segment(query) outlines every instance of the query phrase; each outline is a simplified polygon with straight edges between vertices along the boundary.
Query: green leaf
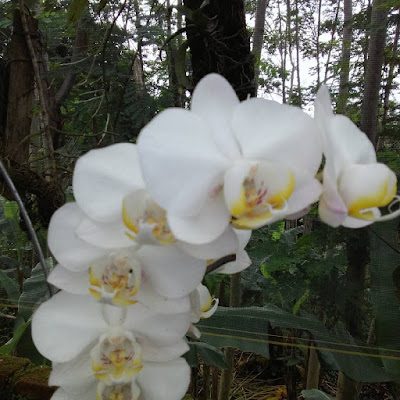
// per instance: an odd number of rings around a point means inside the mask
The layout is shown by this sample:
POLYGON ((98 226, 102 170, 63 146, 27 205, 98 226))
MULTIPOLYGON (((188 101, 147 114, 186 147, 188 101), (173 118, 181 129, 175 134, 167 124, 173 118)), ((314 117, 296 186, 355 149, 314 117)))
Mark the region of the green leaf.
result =
POLYGON ((0 347, 0 354, 4 355, 8 355, 12 353, 14 351, 20 340, 25 331, 30 324, 31 321, 29 320, 18 327, 13 336, 7 343, 0 347))
MULTIPOLYGON (((18 308, 19 306, 19 314, 26 320, 28 320, 37 306, 43 302, 48 299, 48 290, 45 278, 44 277, 42 268, 39 262, 33 269, 30 277, 24 281, 23 286, 23 291, 19 299, 18 308)), ((46 260, 49 267, 52 268, 52 259, 50 258, 46 260)))
POLYGON ((192 346, 193 342, 189 342, 188 345, 189 345, 189 349, 183 356, 186 360, 190 367, 194 368, 198 366, 199 364, 198 360, 198 356, 197 347, 193 345, 192 346))
POLYGON ((6 291, 9 302, 14 305, 18 303, 18 300, 20 296, 20 293, 19 286, 15 280, 8 277, 1 269, 0 272, 0 286, 2 286, 5 290, 6 291))
POLYGON ((225 369, 228 368, 227 362, 224 353, 215 347, 207 343, 203 342, 189 342, 189 346, 195 348, 199 355, 206 365, 212 365, 216 366, 221 369, 225 369))
POLYGON ((325 393, 319 390, 315 389, 310 389, 312 390, 302 390, 301 395, 307 400, 333 400, 333 397, 332 397, 325 393))
POLYGON ((309 295, 309 291, 308 288, 301 298, 297 300, 292 310, 294 315, 297 315, 302 304, 308 299, 309 295))
MULTIPOLYGON (((380 357, 375 348, 369 348, 364 345, 360 347, 350 335, 338 326, 334 333, 328 330, 322 322, 312 315, 296 316, 273 305, 263 307, 229 308, 219 307, 215 314, 210 318, 196 325, 202 331, 202 340, 218 347, 225 347, 229 346, 238 348, 244 351, 259 353, 268 357, 268 348, 269 344, 268 327, 269 322, 273 327, 290 328, 308 331, 312 336, 322 361, 327 369, 343 371, 347 376, 354 380, 364 382, 376 382, 391 381, 395 378, 393 374, 384 371, 380 357)), ((300 348, 308 348, 307 341, 303 343, 301 340, 294 344, 300 348)), ((272 340, 274 344, 280 345, 276 340, 272 340)))
POLYGON ((72 0, 71 4, 68 10, 68 21, 71 23, 76 23, 79 19, 83 13, 87 6, 89 2, 88 0, 72 0))
POLYGON ((268 329, 268 321, 256 319, 250 314, 246 314, 248 309, 238 309, 219 307, 215 314, 210 318, 202 320, 196 325, 202 333, 201 340, 219 348, 230 347, 237 348, 245 352, 254 352, 269 358, 268 329))
MULTIPOLYGON (((400 249, 400 247, 397 243, 397 233, 398 219, 392 221, 376 224, 370 228, 371 232, 371 261, 370 265, 371 277, 371 301, 376 321, 376 331, 377 347, 394 350, 398 353, 388 352, 392 355, 399 355, 400 347, 398 332, 400 332, 400 323, 399 276, 400 256, 394 249, 400 249)), ((400 375, 400 360, 382 359, 386 369, 391 372, 400 375)))

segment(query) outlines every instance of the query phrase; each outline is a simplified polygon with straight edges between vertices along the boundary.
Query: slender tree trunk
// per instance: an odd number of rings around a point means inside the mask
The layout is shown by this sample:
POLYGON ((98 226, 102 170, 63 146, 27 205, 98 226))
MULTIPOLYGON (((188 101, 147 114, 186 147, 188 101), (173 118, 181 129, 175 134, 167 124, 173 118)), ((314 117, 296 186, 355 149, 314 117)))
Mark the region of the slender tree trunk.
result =
POLYGON ((397 21, 394 39, 393 43, 392 52, 389 64, 389 68, 387 80, 385 87, 384 98, 384 103, 382 121, 382 130, 384 131, 386 126, 387 118, 389 107, 389 102, 390 94, 392 87, 394 76, 394 71, 396 64, 397 60, 398 46, 400 30, 400 14, 397 14, 397 21))
POLYGON ((318 15, 317 28, 316 49, 317 72, 317 90, 319 87, 321 82, 320 81, 320 42, 321 22, 322 1, 323 0, 318 0, 318 15))
POLYGON ((342 114, 346 114, 346 108, 349 90, 350 59, 351 52, 352 36, 352 0, 344 0, 344 26, 343 30, 342 51, 340 65, 340 74, 339 93, 337 105, 337 113, 342 114))
MULTIPOLYGON (((374 0, 371 17, 371 30, 368 54, 368 59, 364 85, 364 95, 362 107, 360 129, 365 132, 372 143, 376 145, 378 115, 379 93, 381 82, 381 74, 384 57, 388 9, 384 7, 383 0, 374 0)), ((369 254, 370 248, 368 231, 366 227, 347 233, 347 254, 348 264, 346 275, 347 295, 345 321, 347 328, 353 337, 360 338, 362 334, 362 318, 366 268, 369 262, 369 254)), ((349 400, 358 399, 359 384, 340 374, 338 382, 337 400, 349 400)))
POLYGON ((281 58, 281 73, 280 71, 282 86, 282 103, 286 103, 286 69, 287 47, 287 35, 283 34, 282 22, 282 18, 280 6, 280 0, 278 0, 278 10, 279 32, 279 51, 281 58))
POLYGON ((332 49, 334 45, 334 39, 337 29, 338 24, 340 7, 341 2, 342 1, 338 0, 335 17, 334 24, 331 33, 331 38, 328 51, 327 60, 325 66, 324 82, 326 82, 327 81, 330 63, 331 56, 332 52, 332 49))
POLYGON ((253 45, 252 52, 254 56, 255 62, 255 83, 256 87, 255 90, 257 93, 259 75, 260 73, 260 64, 262 48, 263 46, 264 30, 266 11, 269 1, 265 0, 258 0, 257 5, 255 21, 255 26, 253 36, 253 45))
MULTIPOLYGON (((24 37, 21 33, 23 30, 20 11, 15 9, 13 19, 13 33, 10 45, 10 71, 7 114, 5 136, 4 144, 3 157, 14 161, 20 164, 27 164, 29 157, 29 141, 22 142, 30 132, 34 95, 34 76, 32 63, 29 51, 24 37)), ((37 32, 37 20, 29 16, 27 19, 31 32, 37 32)))
POLYGON ((374 0, 373 3, 371 17, 371 29, 368 53, 368 61, 365 75, 364 92, 362 107, 360 128, 367 134, 373 144, 376 145, 377 137, 378 116, 379 94, 381 84, 382 64, 383 66, 387 25, 388 9, 383 0, 374 0))
POLYGON ((299 32, 300 28, 299 23, 299 18, 298 0, 295 0, 296 15, 295 24, 295 29, 296 51, 296 67, 297 77, 298 95, 297 106, 298 104, 301 108, 302 106, 302 93, 301 88, 300 67, 300 47, 299 32))

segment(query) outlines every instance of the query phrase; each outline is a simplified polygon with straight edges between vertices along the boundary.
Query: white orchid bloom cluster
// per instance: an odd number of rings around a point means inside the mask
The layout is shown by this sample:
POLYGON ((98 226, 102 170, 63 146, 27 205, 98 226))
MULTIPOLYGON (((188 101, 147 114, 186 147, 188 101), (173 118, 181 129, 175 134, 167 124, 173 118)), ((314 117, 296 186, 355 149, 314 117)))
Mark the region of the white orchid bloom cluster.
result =
POLYGON ((314 119, 297 108, 261 99, 249 99, 240 103, 228 82, 217 74, 211 74, 202 80, 194 91, 191 110, 172 108, 159 113, 141 132, 137 145, 125 143, 91 151, 78 160, 73 177, 73 189, 76 202, 64 205, 52 216, 48 236, 49 247, 59 263, 49 276, 50 283, 63 290, 38 308, 33 318, 32 329, 33 339, 39 351, 54 363, 49 384, 59 386, 51 400, 181 400, 189 385, 190 370, 182 355, 189 349, 184 336, 188 331, 198 337, 200 333, 194 324, 214 313, 218 303, 201 283, 208 265, 217 259, 236 253, 236 260, 219 267, 214 272, 229 274, 240 272, 252 263, 244 250, 250 238, 251 230, 284 218, 296 218, 305 214, 311 205, 320 199, 319 208, 322 220, 333 226, 359 227, 399 215, 399 210, 382 217, 379 209, 397 201, 396 177, 390 169, 376 162, 375 152, 367 137, 345 117, 333 115, 327 90, 323 87, 317 95, 316 114, 314 119), (322 184, 316 177, 324 154, 326 159, 322 184))

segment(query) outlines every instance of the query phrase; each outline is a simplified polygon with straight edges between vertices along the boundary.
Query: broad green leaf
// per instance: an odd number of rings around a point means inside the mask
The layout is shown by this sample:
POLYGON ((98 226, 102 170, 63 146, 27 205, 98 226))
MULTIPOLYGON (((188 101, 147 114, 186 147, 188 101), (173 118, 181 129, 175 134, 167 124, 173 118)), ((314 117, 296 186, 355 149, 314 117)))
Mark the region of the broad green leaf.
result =
MULTIPOLYGON (((334 333, 328 330, 322 322, 312 315, 302 316, 296 316, 273 305, 263 307, 229 308, 219 307, 216 313, 210 318, 196 325, 202 333, 202 340, 219 347, 235 347, 245 351, 253 352, 268 356, 268 347, 270 342, 277 345, 286 345, 278 340, 268 337, 268 324, 281 327, 308 331, 312 337, 326 369, 343 371, 346 375, 355 380, 363 382, 380 382, 393 380, 394 376, 384 370, 380 356, 376 349, 366 346, 359 346, 350 335, 339 327, 334 333)), ((307 348, 308 344, 300 338, 294 345, 301 348, 307 348)))
POLYGON ((230 347, 237 348, 245 352, 252 352, 260 354, 269 358, 268 329, 268 321, 255 318, 250 314, 246 313, 243 308, 238 309, 219 307, 217 311, 212 317, 202 320, 196 325, 202 333, 201 340, 219 348, 230 347))
POLYGON ((18 300, 20 296, 20 292, 18 283, 13 279, 12 279, 5 274, 1 269, 0 272, 0 286, 3 287, 7 294, 8 299, 10 303, 10 304, 15 305, 18 303, 18 300))
MULTIPOLYGON (((24 281, 23 286, 23 291, 19 299, 19 314, 27 321, 38 306, 48 298, 48 290, 41 265, 39 262, 33 269, 30 277, 24 281)), ((52 259, 50 258, 46 260, 49 267, 53 266, 52 265, 52 259)))
POLYGON ((333 400, 333 397, 332 397, 325 393, 319 390, 315 389, 310 389, 312 390, 302 390, 301 395, 307 400, 333 400))
MULTIPOLYGON (((190 360, 193 362, 195 359, 197 362, 197 352, 204 363, 209 366, 213 365, 221 369, 225 369, 228 367, 226 359, 224 353, 215 347, 207 343, 203 342, 189 342, 190 351, 189 349, 190 356, 190 360), (195 356, 194 358, 193 352, 195 352, 195 356)), ((190 365, 192 366, 198 366, 197 365, 190 365)))
POLYGON ((88 4, 88 0, 72 0, 71 4, 68 10, 68 21, 72 23, 76 23, 79 19, 84 11, 88 4))
POLYGON ((188 345, 189 345, 189 349, 183 356, 186 360, 190 367, 194 368, 198 366, 199 364, 198 360, 198 356, 197 347, 193 345, 192 346, 192 342, 189 342, 188 345))
POLYGON ((4 355, 8 355, 10 354, 14 351, 20 340, 25 331, 30 324, 30 320, 17 327, 19 328, 14 332, 14 333, 13 337, 7 343, 0 347, 0 354, 4 355))
MULTIPOLYGON (((400 356, 400 344, 399 340, 400 324, 399 276, 400 256, 394 249, 400 250, 400 246, 397 242, 397 227, 400 220, 396 220, 375 224, 371 228, 371 262, 370 266, 371 274, 371 300, 376 321, 376 332, 377 346, 384 349, 389 349, 397 352, 392 352, 383 350, 383 353, 400 356)), ((387 370, 400 376, 400 360, 393 360, 384 358, 383 362, 387 370)))

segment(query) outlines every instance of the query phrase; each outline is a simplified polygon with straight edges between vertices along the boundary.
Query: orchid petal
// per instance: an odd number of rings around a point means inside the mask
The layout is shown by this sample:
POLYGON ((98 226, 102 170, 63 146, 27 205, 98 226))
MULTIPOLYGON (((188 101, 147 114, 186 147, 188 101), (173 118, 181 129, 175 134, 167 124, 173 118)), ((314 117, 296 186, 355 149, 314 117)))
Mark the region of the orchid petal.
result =
POLYGON ((227 255, 233 254, 236 252, 238 245, 238 238, 235 232, 232 228, 228 227, 218 238, 211 242, 203 245, 194 245, 189 243, 183 242, 178 242, 177 246, 185 252, 193 257, 205 260, 221 258, 227 255))
POLYGON ((250 258, 245 250, 240 250, 236 255, 236 260, 231 262, 229 262, 220 267, 216 269, 213 273, 230 274, 234 274, 240 272, 244 270, 251 265, 252 262, 250 258))
POLYGON ((56 287, 72 294, 85 295, 89 293, 89 275, 88 270, 81 272, 74 272, 67 269, 60 265, 57 265, 51 272, 48 278, 48 282, 56 287))
POLYGON ((142 131, 138 140, 138 148, 141 159, 141 164, 148 189, 155 201, 170 213, 181 216, 192 216, 198 214, 213 188, 219 184, 223 173, 229 162, 219 151, 207 127, 201 118, 187 110, 174 108, 161 111, 142 131))
POLYGON ((191 111, 203 118, 209 126, 209 130, 213 132, 214 138, 222 153, 231 158, 240 157, 240 152, 237 141, 233 134, 231 127, 231 122, 234 108, 240 103, 234 90, 227 80, 218 74, 210 74, 200 80, 193 93, 191 105, 191 111))
POLYGON ((176 314, 189 312, 190 308, 190 302, 188 296, 183 297, 179 298, 169 298, 162 296, 152 288, 150 282, 145 282, 141 284, 138 293, 135 298, 141 303, 150 309, 158 313, 165 314, 176 314))
POLYGON ((138 375, 137 380, 141 390, 141 396, 146 400, 180 400, 185 394, 189 385, 190 379, 190 368, 186 361, 182 358, 181 358, 165 363, 153 363, 149 362, 145 363, 141 373, 138 375))
POLYGON ((287 217, 288 219, 292 219, 291 215, 296 214, 300 215, 296 219, 306 214, 309 206, 314 203, 318 201, 319 198, 322 191, 322 186, 317 179, 311 178, 306 183, 302 184, 297 182, 294 190, 287 203, 288 207, 288 211, 289 215, 287 217))
POLYGON ((152 343, 142 342, 141 345, 143 353, 143 362, 164 362, 176 359, 177 358, 186 353, 189 349, 189 347, 185 339, 181 339, 175 343, 169 344, 166 346, 157 346, 152 343))
POLYGON ((42 355, 51 360, 57 362, 64 362, 72 360, 74 358, 103 332, 107 329, 107 325, 102 316, 101 306, 88 296, 81 296, 60 292, 41 305, 33 316, 32 325, 32 337, 36 347, 42 355))
POLYGON ((238 249, 241 250, 245 249, 251 238, 252 232, 251 230, 244 230, 234 229, 234 231, 238 239, 239 245, 238 244, 238 249))
MULTIPOLYGON (((343 222, 342 225, 343 226, 347 228, 356 229, 365 227, 372 224, 375 221, 370 221, 356 218, 348 216, 343 222)), ((378 208, 377 210, 376 208, 375 212, 377 211, 379 212, 378 208)))
POLYGON ((322 221, 329 225, 333 227, 337 227, 341 225, 347 216, 347 208, 343 200, 338 191, 337 185, 335 179, 331 177, 326 167, 323 172, 323 192, 319 204, 319 216, 322 221))
POLYGON ((57 390, 53 395, 51 399, 52 400, 91 400, 95 399, 96 393, 96 384, 94 384, 90 386, 90 388, 84 393, 76 394, 69 392, 63 388, 62 387, 57 390))
POLYGON ((49 379, 49 386, 61 386, 69 392, 69 393, 80 394, 87 392, 96 382, 93 372, 91 364, 89 352, 84 352, 79 355, 69 362, 61 363, 52 363, 52 370, 49 379))
POLYGON ((105 255, 109 251, 88 244, 78 238, 75 231, 81 221, 84 217, 84 215, 76 203, 67 203, 56 211, 53 215, 50 222, 48 234, 48 245, 55 258, 66 268, 76 271, 81 271, 89 268, 92 261, 105 255))
POLYGON ((111 223, 99 223, 88 218, 84 218, 77 228, 76 231, 77 236, 86 242, 94 246, 111 249, 115 249, 129 247, 136 244, 125 233, 126 228, 121 218, 111 223))
POLYGON ((318 170, 322 159, 322 145, 316 122, 299 108, 263 99, 252 98, 241 103, 235 110, 233 121, 233 127, 241 147, 243 156, 250 159, 273 162, 282 162, 288 165, 292 170, 303 169, 314 175, 318 170))
POLYGON ((349 164, 367 164, 376 163, 376 156, 374 147, 366 135, 348 118, 342 115, 337 115, 326 123, 325 129, 326 141, 324 148, 328 168, 332 168, 335 178, 338 179, 343 169, 349 164))
POLYGON ((189 313, 169 315, 165 314, 157 314, 147 308, 139 303, 136 303, 135 305, 126 309, 127 313, 123 326, 127 329, 133 331, 136 336, 142 340, 148 340, 156 345, 167 345, 175 343, 185 335, 190 324, 190 317, 189 313))
POLYGON ((137 151, 135 144, 125 143, 118 143, 102 149, 91 150, 83 156, 79 158, 76 164, 73 179, 73 185, 74 195, 78 204, 89 217, 100 222, 111 222, 118 219, 121 215, 122 203, 124 197, 132 191, 144 187, 139 164, 137 151))
POLYGON ((319 89, 316 96, 315 103, 314 117, 317 119, 317 122, 328 120, 330 118, 334 117, 332 109, 330 94, 327 86, 324 83, 319 89))
POLYGON ((373 209, 387 206, 394 198, 397 190, 397 178, 393 171, 383 164, 377 163, 376 164, 356 165, 352 165, 344 170, 341 176, 339 184, 339 191, 343 200, 347 207, 349 216, 367 220, 376 220, 373 209))
POLYGON ((137 252, 146 268, 147 277, 154 288, 161 296, 172 298, 179 298, 187 295, 196 288, 203 278, 206 268, 206 263, 202 260, 196 259, 171 246, 160 247, 160 246, 144 246, 137 252))
POLYGON ((175 215, 168 215, 168 222, 171 229, 176 238, 185 242, 198 245, 203 244, 210 243, 220 237, 229 225, 230 217, 230 213, 226 206, 222 192, 214 198, 208 200, 200 211, 198 215, 190 217, 179 217, 175 215))

